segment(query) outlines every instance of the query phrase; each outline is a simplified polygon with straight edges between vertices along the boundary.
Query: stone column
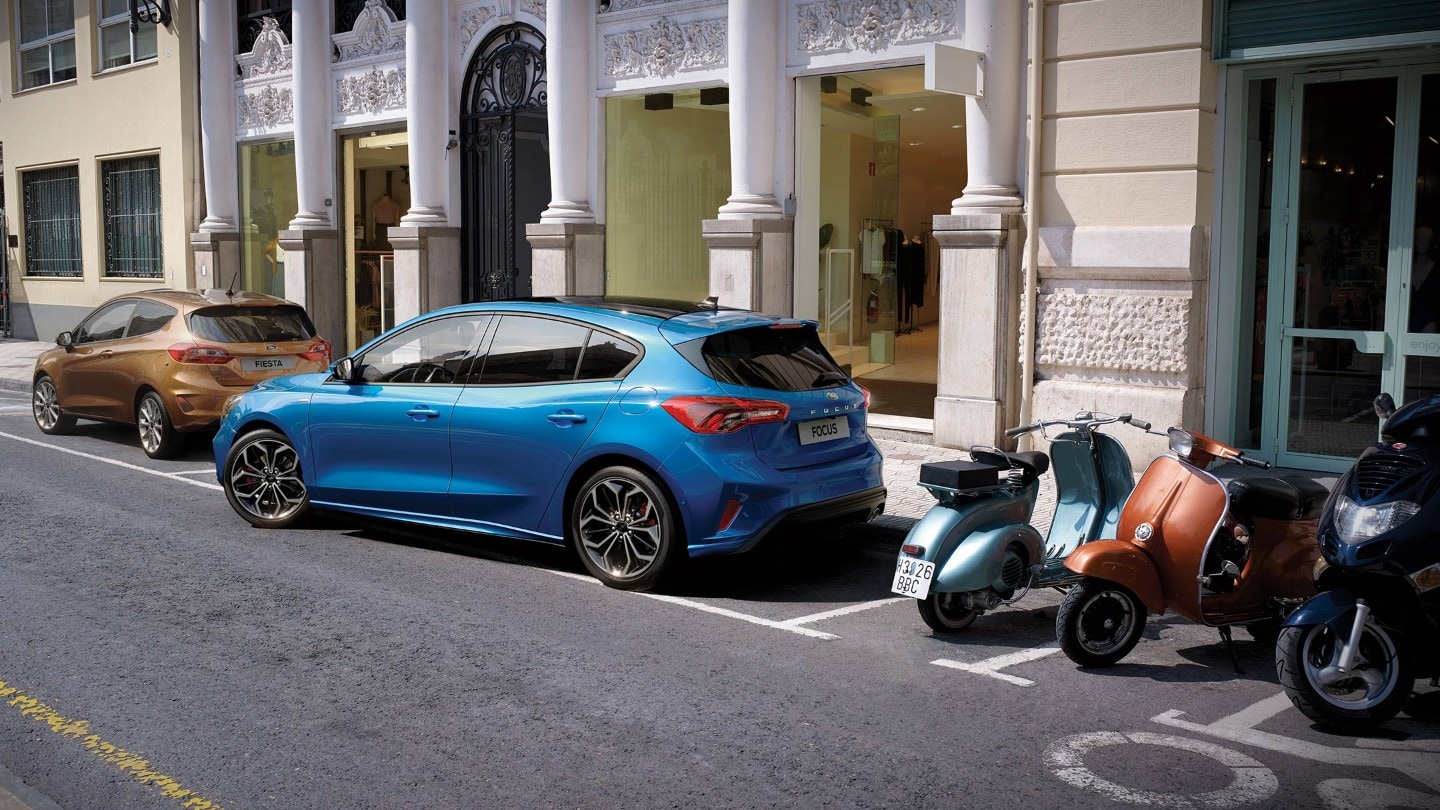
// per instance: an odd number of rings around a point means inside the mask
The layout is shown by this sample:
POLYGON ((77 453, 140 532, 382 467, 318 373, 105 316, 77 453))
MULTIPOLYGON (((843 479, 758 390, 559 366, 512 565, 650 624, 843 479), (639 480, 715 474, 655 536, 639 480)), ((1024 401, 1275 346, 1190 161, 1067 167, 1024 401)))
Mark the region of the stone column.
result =
POLYGON ((546 13, 549 155, 552 198, 539 223, 526 225, 526 236, 532 247, 532 289, 533 295, 604 294, 604 226, 598 225, 590 203, 592 156, 591 111, 596 103, 592 61, 595 36, 593 4, 562 0, 546 0, 546 13))
POLYGON ((983 53, 984 98, 966 97, 966 148, 968 167, 968 180, 962 196, 952 201, 952 215, 980 212, 1010 213, 1019 211, 1022 205, 1017 183, 1021 117, 1022 72, 1025 56, 1022 46, 1024 3, 1017 0, 965 0, 965 47, 983 53))
POLYGON ((783 215, 774 193, 776 125, 776 75, 783 72, 778 49, 779 17, 773 0, 729 0, 727 46, 729 94, 729 116, 732 193, 719 212, 720 219, 777 219, 783 215))
POLYGON ((979 444, 1013 448, 1013 441, 1004 437, 1003 430, 1013 425, 1018 413, 1018 368, 1020 253, 1023 232, 1022 217, 1014 214, 970 214, 934 217, 933 234, 940 247, 940 327, 938 384, 935 404, 934 439, 939 446, 964 447, 979 444))
POLYGON ((238 274, 240 267, 240 243, 238 229, 238 173, 235 144, 235 77, 236 19, 230 3, 219 0, 200 0, 199 11, 200 129, 206 216, 190 239, 196 276, 196 286, 204 288, 225 288, 232 283, 243 284, 238 274))
POLYGON ((703 221, 703 236, 709 249, 710 295, 717 297, 721 305, 785 315, 793 314, 792 246, 793 242, 793 219, 718 219, 703 221))
POLYGON ((407 5, 406 30, 406 79, 411 205, 398 226, 388 229, 388 238, 395 251, 394 280, 394 317, 397 324, 431 310, 461 302, 460 230, 451 226, 445 207, 448 192, 446 165, 449 121, 447 58, 451 49, 446 29, 448 5, 435 2, 415 2, 407 5))

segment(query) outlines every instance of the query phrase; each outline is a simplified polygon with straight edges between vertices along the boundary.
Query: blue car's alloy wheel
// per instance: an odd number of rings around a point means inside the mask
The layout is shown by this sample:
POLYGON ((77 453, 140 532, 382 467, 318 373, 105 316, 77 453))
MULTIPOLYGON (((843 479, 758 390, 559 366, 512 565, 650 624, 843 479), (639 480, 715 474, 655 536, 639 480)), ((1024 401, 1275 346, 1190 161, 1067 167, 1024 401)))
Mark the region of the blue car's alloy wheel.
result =
POLYGON ((668 499, 656 483, 645 473, 626 467, 610 467, 597 472, 579 488, 571 510, 573 539, 582 562, 591 574, 612 587, 633 590, 644 590, 654 586, 667 571, 678 547, 675 523, 668 499))
POLYGON ((288 438, 276 431, 265 429, 246 434, 231 449, 226 460, 223 483, 227 498, 237 513, 253 525, 264 528, 283 528, 295 525, 309 510, 309 497, 298 456, 288 438))

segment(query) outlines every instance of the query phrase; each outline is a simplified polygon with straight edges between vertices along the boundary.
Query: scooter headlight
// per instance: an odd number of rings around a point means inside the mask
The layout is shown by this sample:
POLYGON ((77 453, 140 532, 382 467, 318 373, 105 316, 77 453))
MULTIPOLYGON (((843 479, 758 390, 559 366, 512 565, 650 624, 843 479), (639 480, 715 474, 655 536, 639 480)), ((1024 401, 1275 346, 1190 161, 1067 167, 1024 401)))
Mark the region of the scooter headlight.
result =
POLYGON ((1336 533, 1342 542, 1352 545, 1363 542, 1393 529, 1402 524, 1419 512, 1419 505, 1409 501, 1395 501, 1372 506, 1361 506, 1341 493, 1337 498, 1334 519, 1336 533))
POLYGON ((1172 428, 1168 430, 1169 447, 1181 458, 1188 458, 1193 450, 1195 441, 1194 436, 1189 432, 1179 428, 1172 428))

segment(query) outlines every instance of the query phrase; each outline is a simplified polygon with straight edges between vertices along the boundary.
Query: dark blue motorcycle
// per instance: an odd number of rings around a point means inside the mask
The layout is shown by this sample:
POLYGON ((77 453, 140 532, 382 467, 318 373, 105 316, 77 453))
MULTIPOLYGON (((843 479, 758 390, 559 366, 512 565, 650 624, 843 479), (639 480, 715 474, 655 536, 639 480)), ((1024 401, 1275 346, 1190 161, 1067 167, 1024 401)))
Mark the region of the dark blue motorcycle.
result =
POLYGON ((1321 517, 1318 537, 1323 558, 1316 568, 1318 593, 1288 617, 1277 642, 1276 663, 1279 680, 1294 704, 1308 717, 1322 725, 1349 732, 1371 729, 1392 719, 1410 696, 1415 679, 1440 677, 1440 483, 1440 395, 1414 401, 1396 411, 1392 397, 1383 393, 1376 401, 1376 412, 1384 421, 1381 442, 1367 449, 1334 489, 1321 517))

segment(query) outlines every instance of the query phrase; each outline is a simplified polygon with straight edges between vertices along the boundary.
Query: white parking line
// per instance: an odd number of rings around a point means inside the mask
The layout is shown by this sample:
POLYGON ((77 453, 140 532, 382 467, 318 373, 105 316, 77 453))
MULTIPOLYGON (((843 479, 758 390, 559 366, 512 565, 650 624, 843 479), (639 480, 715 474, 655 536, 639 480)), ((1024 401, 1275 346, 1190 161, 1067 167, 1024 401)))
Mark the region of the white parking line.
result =
MULTIPOLYGON (((758 625, 786 631, 821 640, 832 640, 840 637, 833 634, 826 633, 801 626, 796 626, 722 608, 687 599, 662 594, 638 593, 636 595, 655 600, 688 607, 705 612, 736 619, 758 625)), ((599 580, 589 576, 563 571, 550 570, 550 573, 584 582, 600 584, 599 580)))
POLYGON ((789 627, 795 627, 867 610, 910 600, 904 597, 896 597, 851 605, 828 611, 785 621, 779 624, 789 627))
POLYGON ((1041 659, 1059 651, 1058 641, 1043 646, 999 656, 973 663, 966 663, 945 659, 938 659, 930 663, 935 665, 983 675, 1020 686, 1034 686, 1034 681, 998 671, 1012 666, 1041 659))
POLYGON ((0 437, 6 438, 32 445, 58 451, 64 453, 137 471, 204 488, 223 491, 222 487, 217 484, 188 479, 171 473, 147 468, 121 461, 70 449, 47 443, 7 433, 0 432, 0 437))
POLYGON ((200 469, 185 471, 178 471, 167 473, 167 475, 174 476, 205 475, 214 475, 216 471, 214 467, 209 467, 200 469))

